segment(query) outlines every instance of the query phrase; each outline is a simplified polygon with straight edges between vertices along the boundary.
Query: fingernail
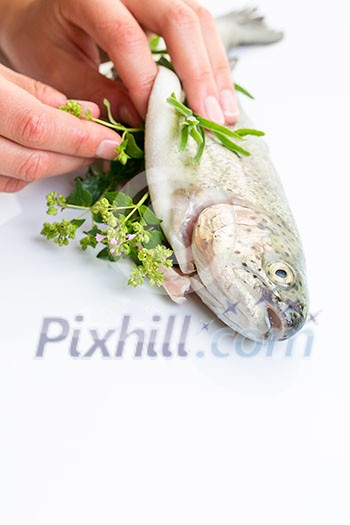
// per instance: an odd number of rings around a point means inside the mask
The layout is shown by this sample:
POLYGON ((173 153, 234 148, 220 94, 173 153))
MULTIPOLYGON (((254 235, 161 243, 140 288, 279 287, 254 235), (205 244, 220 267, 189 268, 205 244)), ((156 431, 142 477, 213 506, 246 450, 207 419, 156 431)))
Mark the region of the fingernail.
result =
POLYGON ((105 141, 101 142, 96 152, 96 157, 103 159, 110 160, 112 160, 117 156, 116 149, 120 144, 121 143, 116 141, 110 140, 103 140, 105 141))
POLYGON ((228 89, 223 89, 220 94, 220 98, 221 106, 223 110, 225 118, 228 123, 235 123, 239 115, 239 111, 236 99, 232 91, 228 89))
POLYGON ((215 96, 211 96, 207 97, 204 103, 205 112, 208 118, 209 119, 219 124, 224 124, 225 120, 225 118, 218 101, 215 96))

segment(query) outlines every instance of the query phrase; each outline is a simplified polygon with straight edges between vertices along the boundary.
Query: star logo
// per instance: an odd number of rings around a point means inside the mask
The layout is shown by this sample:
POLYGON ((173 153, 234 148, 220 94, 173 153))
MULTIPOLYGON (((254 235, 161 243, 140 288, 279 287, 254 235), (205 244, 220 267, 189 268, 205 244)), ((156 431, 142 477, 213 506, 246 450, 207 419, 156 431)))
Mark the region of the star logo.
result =
POLYGON ((237 313, 237 307, 240 302, 239 300, 238 302, 229 304, 229 305, 225 311, 222 313, 226 314, 230 312, 232 312, 235 316, 237 313))
POLYGON ((317 318, 320 315, 321 311, 319 311, 314 314, 310 313, 309 313, 307 322, 309 323, 311 322, 317 325, 318 325, 317 318))
POLYGON ((211 321, 207 322, 203 322, 202 320, 202 326, 200 331, 203 332, 203 331, 207 331, 207 332, 209 331, 209 327, 211 323, 211 321))
POLYGON ((272 304, 271 301, 271 292, 266 289, 267 288, 262 288, 260 297, 255 304, 255 306, 256 306, 262 303, 272 304))

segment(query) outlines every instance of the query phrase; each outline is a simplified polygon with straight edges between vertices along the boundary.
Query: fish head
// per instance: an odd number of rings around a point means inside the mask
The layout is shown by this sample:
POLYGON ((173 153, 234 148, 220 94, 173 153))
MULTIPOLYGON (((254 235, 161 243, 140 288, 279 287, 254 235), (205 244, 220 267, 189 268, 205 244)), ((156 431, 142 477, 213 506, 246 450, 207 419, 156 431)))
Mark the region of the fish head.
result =
POLYGON ((257 212, 246 206, 231 204, 215 204, 204 209, 199 215, 193 230, 192 247, 193 258, 197 273, 193 288, 204 301, 225 323, 244 336, 253 340, 281 340, 289 338, 300 330, 306 320, 308 308, 308 301, 303 256, 295 228, 288 226, 289 222, 270 216, 263 212, 257 212))

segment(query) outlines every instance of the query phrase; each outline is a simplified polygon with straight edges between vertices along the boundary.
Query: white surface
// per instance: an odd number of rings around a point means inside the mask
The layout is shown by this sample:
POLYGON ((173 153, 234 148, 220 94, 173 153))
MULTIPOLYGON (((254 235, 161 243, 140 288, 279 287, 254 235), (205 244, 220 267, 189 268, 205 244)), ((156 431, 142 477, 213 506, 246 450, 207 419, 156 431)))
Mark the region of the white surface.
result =
MULTIPOLYGON (((240 62, 234 77, 256 95, 256 101, 244 103, 257 127, 265 130, 274 160, 282 178, 304 242, 308 263, 312 313, 320 311, 316 324, 309 322, 307 330, 314 338, 310 358, 303 357, 304 342, 300 339, 290 358, 285 357, 286 345, 277 346, 269 358, 263 349, 250 358, 241 356, 255 347, 237 347, 231 338, 219 339, 220 352, 231 348, 228 358, 213 357, 210 346, 223 328, 214 322, 202 332, 202 321, 209 321, 212 315, 196 301, 178 307, 159 295, 127 288, 124 274, 77 250, 56 248, 38 236, 44 218, 44 195, 51 190, 67 190, 71 176, 42 181, 21 192, 11 205, 8 197, 0 196, 1 257, 0 262, 0 522, 9 525, 137 524, 168 525, 218 524, 271 525, 349 524, 350 455, 349 450, 350 353, 347 329, 349 322, 349 225, 348 214, 349 138, 349 85, 346 54, 349 47, 349 7, 346 1, 259 0, 259 6, 271 23, 286 30, 286 39, 276 46, 239 50, 240 62), (133 343, 131 339, 124 359, 102 358, 98 351, 91 359, 69 357, 69 340, 48 347, 43 359, 35 359, 43 317, 65 317, 74 329, 80 325, 73 320, 78 313, 85 317, 79 349, 84 354, 91 345, 87 329, 97 329, 100 334, 115 328, 108 347, 113 355, 123 315, 130 313, 133 327, 154 328, 153 315, 161 315, 160 338, 165 331, 167 316, 175 314, 177 334, 185 315, 192 316, 187 350, 192 352, 188 358, 132 359, 133 343), (201 359, 195 354, 199 349, 205 353, 201 359)), ((214 0, 205 4, 222 13, 232 2, 214 0)))

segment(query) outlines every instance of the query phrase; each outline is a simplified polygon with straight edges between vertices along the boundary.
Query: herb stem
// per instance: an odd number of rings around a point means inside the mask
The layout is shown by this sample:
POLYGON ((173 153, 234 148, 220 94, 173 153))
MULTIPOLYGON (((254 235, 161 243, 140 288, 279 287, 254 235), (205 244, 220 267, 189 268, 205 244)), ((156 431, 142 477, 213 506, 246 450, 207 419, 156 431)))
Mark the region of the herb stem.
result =
POLYGON ((159 50, 153 49, 155 50, 151 50, 152 54, 168 54, 168 53, 167 49, 159 50))
POLYGON ((91 209, 89 208, 87 208, 86 211, 85 211, 77 217, 76 218, 76 219, 80 219, 80 218, 85 216, 87 213, 91 211, 91 209))
POLYGON ((94 122, 105 126, 119 131, 128 132, 140 132, 144 130, 141 128, 128 128, 122 125, 123 124, 115 123, 117 124, 110 123, 101 119, 95 118, 90 119, 94 122))
POLYGON ((148 191, 140 200, 138 203, 130 213, 125 217, 125 221, 123 222, 127 222, 130 218, 140 207, 147 199, 149 196, 148 191))
POLYGON ((84 213, 84 214, 90 210, 91 209, 90 207, 78 206, 79 205, 66 204, 65 207, 66 208, 82 210, 87 210, 84 213))

